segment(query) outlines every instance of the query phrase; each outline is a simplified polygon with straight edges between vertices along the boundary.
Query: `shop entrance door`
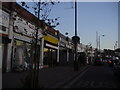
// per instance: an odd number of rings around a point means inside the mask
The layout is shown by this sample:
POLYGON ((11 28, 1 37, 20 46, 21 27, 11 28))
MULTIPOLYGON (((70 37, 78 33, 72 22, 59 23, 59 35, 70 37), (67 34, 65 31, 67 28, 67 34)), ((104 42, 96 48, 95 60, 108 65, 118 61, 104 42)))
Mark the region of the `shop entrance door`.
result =
POLYGON ((54 67, 57 63, 57 50, 48 48, 44 48, 44 62, 43 60, 44 65, 48 65, 50 67, 54 67))

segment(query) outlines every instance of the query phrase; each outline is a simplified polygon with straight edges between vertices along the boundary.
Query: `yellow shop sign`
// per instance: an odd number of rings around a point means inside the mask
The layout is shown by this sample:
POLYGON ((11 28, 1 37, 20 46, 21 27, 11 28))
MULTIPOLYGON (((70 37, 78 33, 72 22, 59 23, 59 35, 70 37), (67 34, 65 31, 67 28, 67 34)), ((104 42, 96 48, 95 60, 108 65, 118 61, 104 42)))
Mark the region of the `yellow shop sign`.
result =
POLYGON ((44 40, 48 41, 54 44, 58 44, 58 39, 55 38, 51 36, 44 36, 44 40))

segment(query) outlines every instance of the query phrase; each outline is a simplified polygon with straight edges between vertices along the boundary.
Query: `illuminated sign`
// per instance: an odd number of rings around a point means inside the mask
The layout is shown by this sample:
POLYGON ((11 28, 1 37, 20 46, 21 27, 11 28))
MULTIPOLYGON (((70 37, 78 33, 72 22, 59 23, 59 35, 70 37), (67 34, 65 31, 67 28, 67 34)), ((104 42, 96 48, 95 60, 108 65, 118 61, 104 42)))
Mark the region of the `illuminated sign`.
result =
POLYGON ((51 36, 46 35, 48 36, 44 36, 44 40, 48 41, 54 44, 58 44, 58 39, 55 38, 51 36))

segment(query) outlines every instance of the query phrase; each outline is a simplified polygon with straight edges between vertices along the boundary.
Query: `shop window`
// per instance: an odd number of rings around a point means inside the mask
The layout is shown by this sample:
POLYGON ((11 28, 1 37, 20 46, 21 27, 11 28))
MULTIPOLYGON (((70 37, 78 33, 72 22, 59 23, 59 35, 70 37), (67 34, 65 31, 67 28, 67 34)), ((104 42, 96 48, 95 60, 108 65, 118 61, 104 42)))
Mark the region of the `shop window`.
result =
POLYGON ((45 65, 49 65, 49 67, 52 67, 56 65, 57 63, 57 50, 49 48, 44 48, 44 59, 43 64, 45 65))
POLYGON ((49 52, 49 49, 48 48, 44 48, 44 59, 43 63, 44 65, 48 65, 49 52))
POLYGON ((5 32, 6 32, 6 27, 5 26, 1 26, 0 24, 0 29, 5 32))
POLYGON ((26 62, 28 66, 30 63, 30 52, 31 44, 29 44, 29 43, 17 40, 15 40, 14 45, 14 66, 25 66, 26 62))

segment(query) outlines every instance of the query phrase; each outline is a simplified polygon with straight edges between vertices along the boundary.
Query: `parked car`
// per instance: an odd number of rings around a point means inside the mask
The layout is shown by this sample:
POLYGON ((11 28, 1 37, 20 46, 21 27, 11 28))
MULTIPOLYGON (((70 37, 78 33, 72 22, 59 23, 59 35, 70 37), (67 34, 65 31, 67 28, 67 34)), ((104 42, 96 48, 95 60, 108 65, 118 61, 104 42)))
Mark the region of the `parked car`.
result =
POLYGON ((109 60, 107 61, 109 62, 107 62, 109 66, 110 67, 114 67, 115 64, 113 60, 111 59, 109 60))
POLYGON ((108 60, 108 65, 111 67, 113 67, 119 64, 119 60, 114 60, 110 59, 112 60, 108 60))

